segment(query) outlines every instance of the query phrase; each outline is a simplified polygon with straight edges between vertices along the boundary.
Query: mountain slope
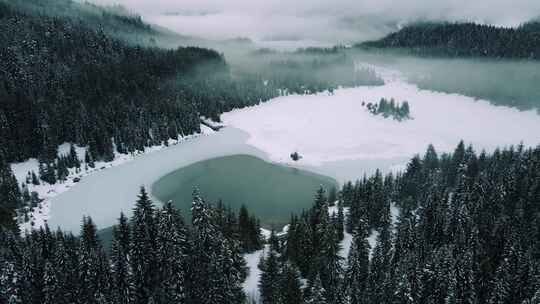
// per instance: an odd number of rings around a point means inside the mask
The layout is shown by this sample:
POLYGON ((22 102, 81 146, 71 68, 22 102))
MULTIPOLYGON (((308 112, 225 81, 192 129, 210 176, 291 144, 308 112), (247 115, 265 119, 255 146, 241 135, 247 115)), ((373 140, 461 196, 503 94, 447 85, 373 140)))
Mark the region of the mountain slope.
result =
POLYGON ((401 49, 413 54, 427 56, 462 57, 518 58, 523 59, 540 59, 540 33, 538 23, 532 22, 517 28, 506 28, 470 23, 421 23, 408 26, 379 40, 362 43, 357 46, 367 48, 390 49, 401 49))
POLYGON ((64 19, 69 19, 73 22, 80 23, 84 23, 86 27, 96 30, 102 30, 107 34, 111 36, 125 41, 131 43, 148 46, 175 47, 179 45, 201 45, 203 41, 200 39, 181 35, 157 26, 145 23, 140 16, 130 12, 122 6, 116 6, 104 7, 95 5, 88 2, 79 2, 72 0, 49 0, 45 1, 31 0, 0 0, 0 3, 3 3, 21 12, 32 15, 39 15, 64 19))
POLYGON ((90 146, 95 158, 111 158, 113 151, 112 139, 119 152, 128 152, 154 144, 179 134, 189 134, 199 130, 199 115, 214 116, 227 108, 259 102, 264 94, 255 92, 256 86, 249 87, 250 93, 236 88, 223 57, 215 51, 192 47, 169 50, 134 46, 109 36, 102 30, 95 30, 85 23, 62 17, 53 17, 21 10, 17 7, 0 2, 0 42, 0 135, 0 147, 8 161, 24 160, 29 157, 38 157, 50 161, 56 157, 57 144, 67 141, 90 146), (201 79, 198 74, 211 72, 214 77, 201 79))

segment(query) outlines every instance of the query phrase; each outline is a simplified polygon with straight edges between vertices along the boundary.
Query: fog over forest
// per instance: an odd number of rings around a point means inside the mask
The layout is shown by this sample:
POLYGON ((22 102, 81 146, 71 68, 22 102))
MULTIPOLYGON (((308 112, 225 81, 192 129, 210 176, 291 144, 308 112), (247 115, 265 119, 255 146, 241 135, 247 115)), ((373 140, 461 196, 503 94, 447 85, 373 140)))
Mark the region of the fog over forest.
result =
POLYGON ((477 1, 455 0, 434 1, 416 0, 404 0, 400 1, 386 0, 377 1, 367 0, 308 1, 302 0, 284 3, 278 0, 261 1, 235 0, 228 1, 220 0, 188 0, 184 1, 168 0, 149 1, 145 0, 91 0, 91 2, 107 5, 121 5, 143 16, 147 21, 165 26, 184 34, 193 35, 211 39, 219 39, 241 37, 248 37, 255 40, 304 40, 314 42, 339 43, 378 38, 408 22, 422 20, 471 21, 502 26, 515 26, 540 16, 540 1, 530 0, 507 1, 503 0, 485 0, 477 1))

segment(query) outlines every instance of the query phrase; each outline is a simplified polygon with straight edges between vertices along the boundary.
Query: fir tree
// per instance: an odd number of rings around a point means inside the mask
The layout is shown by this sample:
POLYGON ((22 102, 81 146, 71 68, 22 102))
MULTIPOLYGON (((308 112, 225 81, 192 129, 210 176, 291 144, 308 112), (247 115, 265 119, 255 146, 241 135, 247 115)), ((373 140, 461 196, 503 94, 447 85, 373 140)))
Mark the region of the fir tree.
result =
POLYGON ((281 292, 280 287, 280 280, 282 275, 282 271, 281 266, 278 255, 274 250, 270 249, 266 258, 263 258, 260 264, 261 271, 261 275, 259 281, 259 288, 261 300, 262 304, 267 304, 280 303, 280 296, 281 292))
POLYGON ((245 272, 240 269, 244 267, 238 265, 239 248, 224 238, 221 232, 216 225, 215 213, 202 199, 197 189, 195 189, 193 195, 192 212, 193 234, 190 276, 188 288, 188 298, 191 303, 232 303, 238 301, 242 301, 244 297, 241 286, 241 283, 245 277, 245 272))
POLYGON ((313 280, 309 282, 305 296, 304 301, 305 304, 326 304, 328 303, 326 298, 325 297, 326 292, 321 283, 320 277, 316 276, 313 280))
POLYGON ((130 303, 132 294, 131 287, 131 280, 132 272, 130 268, 130 244, 131 240, 130 233, 130 228, 128 224, 128 220, 122 212, 118 220, 118 225, 113 228, 113 238, 111 252, 111 273, 113 288, 113 295, 114 303, 119 304, 126 304, 130 303))
POLYGON ((280 303, 285 304, 298 304, 302 303, 303 298, 300 279, 300 275, 299 270, 292 264, 287 262, 283 264, 283 266, 279 288, 280 294, 280 303))
POLYGON ((148 301, 156 301, 154 292, 157 285, 158 270, 155 266, 157 262, 156 241, 156 233, 157 229, 154 214, 154 210, 153 205, 144 187, 142 186, 133 212, 133 216, 131 220, 132 232, 130 260, 132 273, 133 301, 135 304, 140 303, 148 303, 148 301))
POLYGON ((16 215, 16 210, 22 207, 21 193, 17 180, 13 174, 9 164, 5 163, 0 150, 0 231, 7 230, 17 231, 18 227, 14 219, 16 215))
POLYGON ((44 295, 43 304, 54 304, 63 302, 65 300, 62 296, 60 288, 59 283, 56 276, 56 271, 54 267, 50 262, 46 262, 45 266, 43 287, 44 295))
POLYGON ((102 277, 106 275, 101 268, 101 259, 103 258, 100 254, 102 250, 97 234, 97 230, 91 218, 86 216, 83 220, 81 231, 81 239, 78 254, 80 290, 78 296, 80 301, 84 303, 98 303, 102 293, 105 292, 103 284, 104 279, 102 277))
POLYGON ((159 295, 157 299, 159 303, 183 303, 186 301, 187 259, 190 249, 189 245, 188 232, 183 219, 179 211, 174 208, 170 201, 159 211, 158 216, 157 249, 158 258, 160 290, 159 295))
POLYGON ((342 295, 341 292, 344 271, 342 266, 343 258, 339 255, 341 248, 337 235, 333 225, 329 225, 327 224, 323 234, 323 239, 321 245, 321 251, 319 265, 320 269, 319 271, 322 284, 326 291, 325 298, 331 303, 340 303, 342 295))
POLYGON ((31 180, 33 185, 40 185, 39 179, 34 171, 32 171, 31 174, 31 180))
POLYGON ((93 168, 95 168, 94 158, 92 152, 91 153, 90 149, 87 149, 85 153, 85 163, 88 167, 93 168))
POLYGON ((343 202, 339 200, 338 205, 338 213, 336 219, 335 226, 337 237, 339 241, 343 240, 344 236, 345 222, 345 218, 343 206, 343 202))
POLYGON ((351 246, 347 260, 347 266, 345 274, 345 279, 347 298, 347 303, 356 304, 368 303, 370 296, 368 288, 369 268, 369 252, 370 248, 367 239, 367 233, 365 225, 359 225, 353 236, 353 242, 351 246))

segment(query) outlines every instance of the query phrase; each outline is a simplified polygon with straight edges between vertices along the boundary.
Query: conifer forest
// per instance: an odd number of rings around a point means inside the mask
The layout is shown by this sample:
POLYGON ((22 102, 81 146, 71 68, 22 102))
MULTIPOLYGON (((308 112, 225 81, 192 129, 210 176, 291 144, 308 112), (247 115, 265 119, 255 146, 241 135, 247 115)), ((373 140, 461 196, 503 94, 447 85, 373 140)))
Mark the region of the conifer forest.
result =
POLYGON ((204 0, 167 1, 89 0, 0 0, 0 304, 540 304, 540 7, 536 1, 520 0, 513 4, 479 0, 480 6, 444 0, 430 5, 414 0, 392 4, 369 0, 306 1, 285 4, 277 0, 216 2, 204 0))

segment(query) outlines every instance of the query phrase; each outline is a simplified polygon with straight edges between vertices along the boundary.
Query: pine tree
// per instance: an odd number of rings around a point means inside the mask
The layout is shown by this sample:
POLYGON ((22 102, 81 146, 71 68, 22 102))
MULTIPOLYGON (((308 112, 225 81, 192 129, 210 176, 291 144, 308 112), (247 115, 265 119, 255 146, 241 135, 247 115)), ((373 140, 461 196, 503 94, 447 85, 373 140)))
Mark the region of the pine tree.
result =
POLYGON ((281 253, 281 248, 280 241, 274 230, 272 228, 270 235, 268 239, 268 242, 270 250, 277 253, 281 253))
POLYGON ((528 256, 522 249, 515 235, 510 235, 508 242, 505 248, 503 259, 495 274, 495 279, 493 293, 490 303, 496 304, 520 303, 529 298, 533 297, 539 283, 535 277, 534 267, 539 266, 532 266, 531 260, 528 256))
POLYGON ((59 180, 61 182, 65 181, 67 177, 69 174, 68 165, 67 163, 68 161, 66 157, 63 156, 58 159, 57 170, 57 180, 59 180))
POLYGON ((105 274, 101 270, 101 261, 100 252, 102 249, 97 234, 97 230, 91 218, 89 217, 84 217, 81 229, 81 239, 79 249, 77 254, 78 258, 80 288, 78 296, 79 300, 83 303, 97 303, 101 293, 103 292, 101 283, 105 274))
POLYGON ((260 247, 258 243, 256 238, 253 234, 255 228, 255 224, 249 214, 245 205, 242 205, 239 212, 238 221, 238 229, 239 235, 238 237, 240 241, 242 247, 242 251, 246 253, 252 252, 260 247))
POLYGON ((373 254, 371 262, 369 281, 369 290, 371 294, 371 301, 374 302, 378 301, 385 302, 389 302, 391 298, 390 294, 392 289, 384 285, 388 282, 387 277, 390 273, 390 269, 392 253, 392 226, 390 218, 390 212, 389 208, 383 214, 383 220, 382 218, 383 225, 379 230, 376 246, 373 250, 373 254))
MULTIPOLYGON (((326 291, 325 298, 331 303, 340 303, 342 295, 341 292, 344 271, 342 266, 343 258, 339 255, 341 248, 334 226, 327 223, 325 229, 324 227, 323 237, 321 245, 321 252, 319 258, 319 271, 322 284, 326 291)), ((321 221, 320 225, 325 225, 325 221, 321 221)))
POLYGON ((135 304, 140 303, 145 303, 156 300, 154 292, 157 285, 158 270, 155 266, 157 261, 156 242, 156 232, 157 228, 155 223, 154 210, 152 203, 144 187, 142 186, 133 212, 133 216, 131 220, 132 232, 130 260, 132 272, 133 301, 135 304))
POLYGON ((300 279, 300 275, 299 270, 292 264, 286 261, 283 266, 279 289, 280 297, 280 304, 299 304, 303 302, 303 298, 300 279))
POLYGON ((15 234, 8 232, 4 232, 0 231, 0 243, 5 246, 3 250, 0 254, 0 302, 10 304, 16 304, 23 303, 25 291, 24 288, 27 282, 22 281, 23 276, 21 258, 16 258, 21 252, 21 246, 15 234))
POLYGON ((43 289, 44 295, 43 304, 55 304, 63 302, 64 300, 62 296, 60 288, 59 283, 56 277, 56 271, 54 267, 50 262, 46 262, 45 266, 44 275, 43 289))
POLYGON ((367 239, 368 234, 364 224, 358 227, 353 236, 353 242, 350 249, 347 261, 347 266, 345 274, 345 279, 347 298, 348 299, 347 303, 354 304, 368 303, 370 297, 368 288, 369 268, 369 252, 370 248, 367 239))
POLYGON ((85 162, 87 166, 91 168, 95 168, 94 158, 92 152, 91 153, 90 149, 87 149, 85 153, 85 162))
POLYGON ((74 145, 72 144, 70 144, 70 149, 68 157, 69 161, 69 166, 70 168, 74 167, 76 168, 80 168, 80 161, 74 145))
POLYGON ((215 213, 203 200, 196 188, 193 194, 192 213, 193 233, 191 257, 189 264, 191 266, 188 287, 188 298, 190 303, 231 303, 243 301, 245 296, 242 291, 241 283, 245 277, 244 267, 238 263, 240 255, 239 247, 224 238, 222 233, 216 225, 215 213))
POLYGON ((262 260, 260 264, 261 271, 261 275, 259 281, 259 288, 262 304, 268 304, 279 303, 280 295, 280 279, 282 275, 282 271, 281 266, 278 255, 274 250, 270 249, 266 258, 263 256, 262 260))
POLYGON ((468 250, 456 258, 455 261, 454 268, 451 274, 446 303, 450 304, 468 304, 477 303, 477 299, 475 290, 474 265, 473 257, 470 251, 468 250))
POLYGON ((314 266, 312 263, 315 255, 315 251, 313 241, 313 233, 311 228, 306 217, 302 217, 298 222, 298 224, 296 227, 295 238, 296 244, 294 247, 295 252, 293 256, 293 260, 299 268, 303 276, 305 277, 311 273, 314 266))
POLYGON ((54 263, 54 268, 55 278, 59 287, 58 288, 59 294, 54 303, 62 304, 71 303, 75 301, 78 282, 77 276, 78 272, 77 261, 70 256, 70 251, 76 252, 77 248, 68 248, 68 244, 66 240, 66 236, 58 229, 55 235, 55 243, 53 255, 54 255, 51 259, 54 263))
POLYGON ((4 160, 0 150, 0 232, 4 230, 18 231, 18 225, 14 219, 16 215, 16 210, 22 207, 21 193, 19 187, 17 179, 13 174, 10 166, 4 160))
POLYGON ((126 304, 130 303, 132 293, 130 284, 132 273, 130 266, 130 230, 127 219, 122 212, 118 220, 118 225, 113 228, 113 238, 111 252, 111 273, 113 288, 113 295, 114 303, 119 304, 126 304))
POLYGON ((309 282, 304 300, 304 304, 328 304, 327 300, 325 297, 326 291, 323 287, 320 280, 319 276, 316 276, 315 279, 309 282))
POLYGON ((343 206, 343 202, 339 200, 338 205, 338 212, 336 220, 335 227, 337 235, 337 239, 340 241, 343 240, 344 236, 345 222, 345 218, 343 206))
POLYGON ((183 303, 186 301, 187 257, 190 251, 188 232, 180 212, 173 207, 172 202, 168 202, 160 211, 158 215, 157 250, 158 256, 160 290, 157 300, 160 303, 183 303))
POLYGON ((524 303, 521 304, 540 304, 540 289, 538 289, 536 293, 534 295, 529 301, 529 299, 522 302, 524 303))
POLYGON ((34 171, 32 171, 31 174, 31 180, 33 185, 40 185, 39 179, 34 171))
POLYGON ((314 228, 318 225, 320 220, 322 216, 328 216, 327 210, 327 206, 326 202, 327 202, 325 195, 325 191, 321 184, 315 196, 315 199, 313 208, 311 209, 310 222, 311 227, 314 228))

